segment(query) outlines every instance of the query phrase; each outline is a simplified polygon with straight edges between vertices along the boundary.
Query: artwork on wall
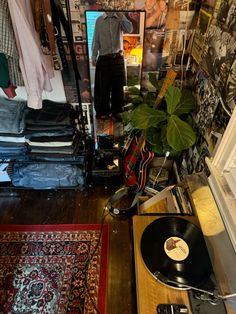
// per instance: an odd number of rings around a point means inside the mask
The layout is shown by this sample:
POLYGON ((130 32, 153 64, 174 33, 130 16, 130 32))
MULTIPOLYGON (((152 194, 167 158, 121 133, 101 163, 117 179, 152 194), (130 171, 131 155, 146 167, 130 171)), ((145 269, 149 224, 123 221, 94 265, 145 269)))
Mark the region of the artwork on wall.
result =
POLYGON ((197 109, 194 116, 194 120, 198 134, 198 140, 194 147, 187 151, 183 159, 180 171, 184 174, 205 171, 209 171, 205 163, 205 156, 213 157, 221 140, 229 121, 231 113, 235 107, 236 101, 236 64, 235 57, 236 47, 235 18, 236 20, 235 8, 236 4, 234 0, 203 0, 201 6, 199 13, 198 23, 193 40, 191 54, 195 62, 192 68, 195 75, 195 82, 197 102, 197 109))
POLYGON ((196 92, 198 96, 198 106, 197 113, 195 117, 195 121, 198 127, 199 131, 204 138, 207 138, 211 130, 211 127, 214 115, 219 102, 219 97, 220 96, 215 93, 215 89, 214 87, 208 79, 208 78, 200 69, 196 75, 196 92))
POLYGON ((217 22, 218 25, 223 29, 228 31, 232 36, 235 31, 236 21, 236 4, 234 0, 226 0, 218 2, 218 6, 216 6, 216 10, 215 15, 217 22))
POLYGON ((199 12, 199 18, 198 27, 198 31, 203 35, 205 35, 208 29, 212 16, 212 14, 211 14, 206 11, 202 9, 199 12))
POLYGON ((196 26, 192 24, 197 8, 197 6, 196 1, 176 0, 172 0, 168 1, 168 11, 166 19, 166 29, 170 30, 185 29, 189 29, 194 27, 196 26))
POLYGON ((232 111, 236 104, 236 60, 234 60, 229 71, 229 74, 224 86, 222 94, 225 101, 231 109, 232 111))
POLYGON ((201 8, 210 13, 213 13, 215 7, 216 1, 217 0, 202 0, 201 4, 201 8))
POLYGON ((215 110, 215 115, 214 115, 211 128, 211 132, 216 132, 220 134, 223 134, 227 126, 230 119, 230 117, 227 113, 223 107, 221 103, 219 103, 219 104, 216 111, 215 110))
MULTIPOLYGON (((98 9, 107 10, 118 10, 122 11, 127 10, 134 10, 135 8, 135 0, 124 0, 120 1, 114 0, 116 1, 106 0, 88 0, 88 2, 91 2, 96 3, 100 5, 100 8, 98 9)), ((90 5, 89 11, 90 10, 96 10, 96 8, 95 8, 90 5)))
POLYGON ((174 30, 166 31, 164 41, 162 53, 161 66, 163 68, 169 68, 173 66, 177 71, 180 67, 186 69, 186 67, 189 63, 189 55, 192 42, 193 31, 191 29, 187 31, 183 30, 174 30))
POLYGON ((206 35, 208 29, 212 18, 212 14, 205 10, 201 9, 199 12, 199 17, 197 26, 198 26, 195 32, 192 45, 191 54, 196 62, 199 64, 201 61, 201 59, 204 47, 206 35))
POLYGON ((198 140, 194 147, 187 152, 186 153, 181 168, 184 171, 188 173, 196 172, 207 171, 207 167, 205 163, 205 157, 213 157, 220 142, 229 121, 230 117, 220 100, 220 92, 217 93, 215 87, 211 82, 210 77, 200 68, 197 69, 195 82, 197 99, 197 111, 194 116, 194 120, 198 134, 198 140))
MULTIPOLYGON (((83 0, 73 0, 69 2, 70 6, 71 20, 72 23, 73 39, 75 43, 86 40, 84 14, 85 9, 86 11, 86 6, 83 0)), ((66 16, 66 5, 65 0, 61 0, 61 3, 66 16)), ((63 29, 62 30, 62 37, 65 42, 66 42, 66 36, 63 29)))
POLYGON ((170 0, 169 3, 170 1, 170 6, 175 9, 178 10, 184 11, 191 10, 195 10, 196 8, 196 1, 182 0, 170 0))
POLYGON ((199 138, 199 142, 196 144, 192 150, 192 156, 191 161, 194 173, 205 172, 209 171, 208 170, 206 164, 205 158, 211 156, 211 154, 209 150, 209 146, 207 142, 202 138, 199 138))
POLYGON ((128 18, 126 19, 130 20, 133 26, 133 30, 131 34, 139 34, 140 32, 140 15, 138 11, 128 11, 130 12, 125 12, 124 15, 128 18))
MULTIPOLYGON (((77 63, 79 71, 81 77, 80 84, 80 89, 81 99, 83 103, 87 103, 91 102, 91 97, 90 84, 88 67, 87 63, 88 59, 87 48, 86 42, 80 43, 82 42, 74 44, 77 63)), ((69 51, 69 47, 67 43, 64 43, 66 53, 66 57, 68 62, 68 68, 62 70, 62 76, 66 97, 67 101, 73 103, 78 103, 78 99, 76 86, 75 81, 73 66, 71 58, 69 51)))
POLYGON ((145 25, 147 29, 150 28, 160 29, 164 30, 165 29, 165 25, 168 9, 168 4, 167 6, 168 1, 164 0, 146 0, 144 8, 143 8, 146 12, 146 25, 145 25))
POLYGON ((191 54, 196 62, 199 64, 199 70, 196 76, 197 82, 197 91, 199 107, 196 119, 201 133, 207 138, 211 137, 212 133, 222 135, 225 129, 230 116, 236 104, 236 63, 235 59, 236 45, 236 34, 231 27, 235 28, 235 21, 236 17, 235 10, 236 5, 234 0, 206 0, 202 2, 201 9, 199 13, 198 27, 194 36, 191 54))
POLYGON ((145 31, 144 44, 143 65, 143 70, 144 72, 151 71, 157 71, 161 64, 162 51, 164 40, 164 32, 156 30, 150 29, 149 29, 145 31))
MULTIPOLYGON (((88 5, 87 1, 81 0, 74 0, 70 1, 69 0, 72 25, 74 47, 77 63, 78 68, 81 78, 80 83, 79 81, 81 98, 82 103, 87 103, 91 102, 91 95, 89 78, 88 65, 87 66, 88 59, 88 55, 86 41, 86 36, 85 21, 84 12, 88 5)), ((78 103, 78 98, 73 66, 72 62, 68 43, 65 35, 62 28, 62 33, 67 62, 68 62, 68 68, 63 69, 62 74, 63 83, 65 91, 67 101, 71 103, 78 103)), ((62 0, 61 3, 66 16, 67 16, 66 9, 66 4, 64 0, 62 0)))
POLYGON ((127 61, 127 63, 133 63, 132 60, 133 59, 132 52, 133 49, 140 46, 141 44, 140 40, 140 36, 128 36, 124 35, 123 38, 123 50, 124 56, 127 61))
POLYGON ((197 137, 198 139, 197 143, 191 148, 183 153, 183 156, 182 161, 179 167, 179 174, 182 181, 186 178, 186 175, 194 173, 203 172, 207 175, 209 175, 209 171, 205 160, 206 157, 211 157, 212 154, 209 148, 208 142, 206 141, 204 137, 202 137, 200 133, 197 137))
POLYGON ((206 41, 206 46, 203 53, 201 66, 209 75, 213 82, 215 86, 221 94, 223 100, 229 111, 232 111, 235 106, 235 101, 234 97, 227 97, 228 89, 232 90, 232 87, 235 86, 235 66, 234 62, 235 60, 236 42, 234 38, 227 32, 223 30, 217 25, 211 25, 207 34, 206 41))

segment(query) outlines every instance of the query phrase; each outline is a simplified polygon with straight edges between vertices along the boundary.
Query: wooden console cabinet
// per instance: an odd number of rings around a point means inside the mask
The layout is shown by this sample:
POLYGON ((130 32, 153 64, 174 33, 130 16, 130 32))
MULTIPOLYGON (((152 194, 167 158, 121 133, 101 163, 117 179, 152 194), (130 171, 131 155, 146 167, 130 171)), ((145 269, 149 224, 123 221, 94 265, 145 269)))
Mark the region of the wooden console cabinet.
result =
MULTIPOLYGON (((235 260, 235 252, 213 196, 207 182, 206 178, 203 174, 199 174, 188 177, 188 184, 194 205, 194 216, 180 216, 183 218, 195 224, 201 228, 204 236, 216 279, 219 287, 219 294, 223 295, 226 308, 228 314, 236 314, 236 297, 235 282, 236 275, 235 260)), ((187 305, 188 313, 192 313, 187 290, 175 289, 160 282, 150 273, 142 258, 140 246, 142 235, 146 227, 155 220, 162 217, 166 214, 164 205, 161 203, 155 214, 144 214, 133 216, 133 223, 134 252, 135 262, 136 287, 137 301, 138 314, 156 314, 157 305, 161 303, 175 303, 187 305)))
POLYGON ((171 288, 155 279, 153 275, 149 271, 146 266, 143 260, 141 255, 140 244, 142 234, 145 229, 150 223, 156 219, 160 218, 162 216, 146 216, 138 215, 133 217, 133 228, 134 246, 135 266, 136 284, 137 304, 138 314, 155 314, 157 313, 156 309, 158 304, 163 303, 172 303, 185 304, 188 309, 188 313, 192 313, 190 307, 187 291, 178 289, 171 288))

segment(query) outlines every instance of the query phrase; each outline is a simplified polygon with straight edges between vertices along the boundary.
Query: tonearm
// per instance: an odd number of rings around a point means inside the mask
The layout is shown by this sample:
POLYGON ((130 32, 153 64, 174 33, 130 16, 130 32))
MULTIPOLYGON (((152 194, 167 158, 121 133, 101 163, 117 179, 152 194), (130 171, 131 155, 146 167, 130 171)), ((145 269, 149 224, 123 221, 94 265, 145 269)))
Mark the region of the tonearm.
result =
POLYGON ((206 301, 209 301, 213 303, 217 303, 217 300, 222 299, 220 300, 225 300, 236 296, 236 293, 223 295, 219 294, 218 289, 214 289, 213 291, 210 291, 199 288, 185 284, 182 284, 176 281, 172 280, 169 279, 158 271, 157 270, 154 274, 157 279, 164 283, 168 284, 172 284, 178 287, 179 288, 187 289, 191 289, 195 291, 201 292, 204 294, 199 296, 199 299, 206 301), (206 296, 210 296, 210 298, 208 297, 206 296))

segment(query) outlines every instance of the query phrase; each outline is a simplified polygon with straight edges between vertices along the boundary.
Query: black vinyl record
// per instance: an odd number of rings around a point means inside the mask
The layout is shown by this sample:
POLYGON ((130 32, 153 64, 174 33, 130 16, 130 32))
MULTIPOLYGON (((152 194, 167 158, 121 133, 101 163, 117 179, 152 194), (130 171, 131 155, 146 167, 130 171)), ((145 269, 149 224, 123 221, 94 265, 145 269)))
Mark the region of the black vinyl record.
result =
POLYGON ((192 223, 182 218, 176 217, 163 217, 154 221, 147 226, 142 235, 141 242, 141 251, 142 257, 148 269, 154 277, 171 286, 184 289, 188 286, 198 287, 206 281, 210 276, 212 272, 212 267, 206 246, 204 238, 200 229, 192 223))

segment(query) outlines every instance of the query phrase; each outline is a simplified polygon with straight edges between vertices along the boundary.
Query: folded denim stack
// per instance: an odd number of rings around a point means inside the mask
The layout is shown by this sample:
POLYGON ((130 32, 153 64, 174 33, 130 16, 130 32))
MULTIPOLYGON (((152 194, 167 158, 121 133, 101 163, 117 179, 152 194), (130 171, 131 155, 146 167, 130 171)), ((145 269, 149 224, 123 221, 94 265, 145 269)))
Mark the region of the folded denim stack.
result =
POLYGON ((22 164, 15 164, 13 169, 12 184, 17 187, 33 188, 38 189, 45 189, 67 187, 76 187, 84 185, 84 177, 81 168, 76 165, 71 164, 57 163, 32 163, 34 164, 27 163, 22 164))
POLYGON ((71 105, 67 103, 58 103, 48 100, 43 100, 43 108, 40 110, 29 110, 26 116, 26 140, 30 154, 30 156, 44 159, 45 158, 51 157, 51 159, 61 157, 66 157, 70 156, 72 160, 73 160, 79 150, 80 138, 76 129, 74 118, 74 111, 71 105))
POLYGON ((58 103, 48 100, 44 100, 42 109, 39 110, 29 109, 26 115, 25 122, 26 125, 25 132, 26 141, 28 146, 30 162, 26 163, 15 163, 13 169, 12 184, 17 187, 33 188, 38 189, 45 189, 65 187, 74 187, 83 186, 85 182, 83 168, 80 164, 81 158, 78 154, 80 147, 81 140, 75 124, 75 113, 73 107, 67 103, 58 103))
POLYGON ((25 143, 25 138, 24 134, 25 126, 25 116, 27 108, 26 106, 26 102, 16 101, 10 100, 0 97, 0 156, 1 160, 15 158, 23 157, 27 153, 27 149, 25 143))

